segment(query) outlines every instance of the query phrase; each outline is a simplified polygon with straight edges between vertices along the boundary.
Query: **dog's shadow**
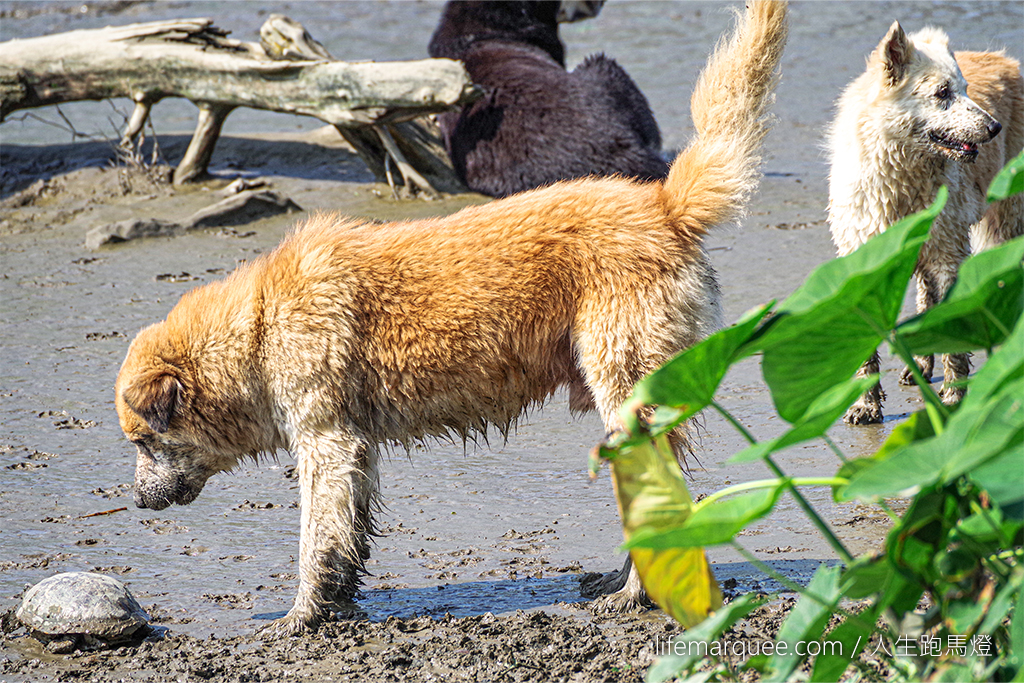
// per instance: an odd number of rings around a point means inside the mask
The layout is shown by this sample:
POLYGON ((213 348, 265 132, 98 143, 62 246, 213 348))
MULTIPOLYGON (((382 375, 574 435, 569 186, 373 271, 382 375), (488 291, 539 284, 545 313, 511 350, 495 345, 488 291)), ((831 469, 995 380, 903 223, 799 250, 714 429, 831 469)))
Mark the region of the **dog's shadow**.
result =
MULTIPOLYGON (((560 576, 512 580, 476 581, 416 588, 363 589, 358 600, 358 612, 349 618, 383 621, 391 617, 406 619, 427 616, 438 619, 448 613, 457 618, 482 615, 487 613, 498 614, 557 605, 568 609, 591 601, 580 594, 580 581, 587 574, 571 574, 560 576)), ((787 588, 764 574, 753 564, 746 562, 714 564, 714 572, 727 598, 733 598, 749 592, 764 593, 786 592, 787 588)), ((780 559, 767 562, 778 572, 796 583, 806 585, 822 561, 814 559, 780 559)), ((285 616, 285 611, 252 615, 255 620, 268 621, 285 616)), ((835 561, 823 561, 831 565, 835 561)))
MULTIPOLYGON (((558 603, 571 603, 588 602, 580 593, 580 575, 572 574, 547 578, 527 578, 515 580, 475 581, 416 588, 364 589, 359 592, 357 618, 367 618, 372 621, 383 621, 390 617, 403 619, 426 616, 438 618, 450 613, 454 618, 481 615, 489 612, 497 614, 548 606, 558 603)), ((285 612, 255 614, 252 619, 264 621, 284 617, 285 612)))

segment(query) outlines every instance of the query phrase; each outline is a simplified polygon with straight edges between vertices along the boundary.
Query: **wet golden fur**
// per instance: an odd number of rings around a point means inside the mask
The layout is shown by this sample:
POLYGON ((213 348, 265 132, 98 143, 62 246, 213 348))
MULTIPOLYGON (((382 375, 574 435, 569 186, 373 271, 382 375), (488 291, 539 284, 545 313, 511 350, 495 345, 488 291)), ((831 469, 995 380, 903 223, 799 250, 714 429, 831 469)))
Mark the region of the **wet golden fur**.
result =
MULTIPOLYGON (((696 89, 692 106, 699 137, 678 157, 665 184, 611 178, 568 181, 437 219, 374 225, 325 214, 311 218, 275 250, 223 280, 187 293, 164 321, 141 331, 130 347, 115 387, 117 408, 126 437, 138 446, 135 503, 155 509, 192 502, 212 474, 233 468, 240 459, 284 447, 296 456, 301 492, 300 587, 293 609, 271 629, 284 634, 314 625, 327 616, 333 601, 351 598, 368 552, 381 444, 505 428, 526 409, 567 385, 573 410, 598 409, 608 430, 619 428, 617 409, 643 375, 714 329, 719 319, 719 291, 701 239, 708 229, 737 218, 758 181, 759 146, 769 126, 767 114, 786 32, 784 4, 753 1, 732 39, 717 50, 696 89)), ((632 573, 620 592, 623 600, 637 600, 642 588, 632 573)))

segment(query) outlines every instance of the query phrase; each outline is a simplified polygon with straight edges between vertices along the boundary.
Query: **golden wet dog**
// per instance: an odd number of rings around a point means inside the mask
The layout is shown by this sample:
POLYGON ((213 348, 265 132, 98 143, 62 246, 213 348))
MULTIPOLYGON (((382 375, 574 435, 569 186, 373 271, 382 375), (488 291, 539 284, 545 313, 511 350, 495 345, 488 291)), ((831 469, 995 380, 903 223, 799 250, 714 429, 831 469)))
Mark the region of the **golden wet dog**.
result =
MULTIPOLYGON (((131 345, 116 384, 116 404, 123 430, 138 450, 134 502, 153 510, 193 502, 210 476, 233 468, 245 457, 287 448, 296 458, 301 490, 300 586, 291 611, 269 630, 289 634, 329 618, 332 606, 353 597, 367 554, 378 481, 378 449, 384 445, 507 427, 529 406, 547 399, 559 386, 568 386, 573 410, 598 409, 608 431, 621 427, 616 412, 636 381, 678 351, 701 339, 719 323, 719 291, 701 239, 708 229, 735 219, 758 182, 759 146, 769 126, 768 111, 787 29, 784 3, 752 1, 730 40, 716 49, 691 99, 697 138, 677 158, 665 183, 609 178, 568 181, 437 219, 376 225, 324 215, 310 219, 273 251, 226 278, 187 293, 164 321, 141 331, 131 345)), ((643 591, 636 574, 623 572, 617 602, 635 602, 643 591)), ((675 444, 685 448, 685 432, 678 432, 675 444)))

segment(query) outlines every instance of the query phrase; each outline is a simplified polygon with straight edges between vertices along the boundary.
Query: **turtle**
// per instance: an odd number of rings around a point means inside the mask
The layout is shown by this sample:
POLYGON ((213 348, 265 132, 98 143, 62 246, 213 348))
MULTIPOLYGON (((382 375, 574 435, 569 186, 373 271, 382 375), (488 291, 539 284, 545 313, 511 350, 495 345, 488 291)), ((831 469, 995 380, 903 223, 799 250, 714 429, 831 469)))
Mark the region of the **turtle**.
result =
POLYGON ((27 591, 15 613, 16 618, 52 653, 63 654, 79 649, 93 650, 106 648, 141 638, 149 633, 148 616, 123 583, 105 575, 88 572, 68 572, 55 575, 43 580, 27 591))

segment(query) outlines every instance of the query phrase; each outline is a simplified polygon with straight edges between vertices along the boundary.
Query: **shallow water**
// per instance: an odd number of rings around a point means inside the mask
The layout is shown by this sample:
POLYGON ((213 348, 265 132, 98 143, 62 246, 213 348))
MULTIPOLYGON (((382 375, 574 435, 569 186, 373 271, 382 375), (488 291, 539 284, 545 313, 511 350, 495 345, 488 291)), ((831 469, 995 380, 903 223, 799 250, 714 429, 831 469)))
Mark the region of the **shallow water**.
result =
MULTIPOLYGON (((129 340, 141 327, 161 319, 185 290, 218 277, 276 243, 296 217, 273 217, 228 233, 217 231, 135 242, 90 253, 80 243, 91 221, 131 215, 138 206, 109 200, 58 220, 58 208, 42 206, 31 231, 0 231, 0 598, 0 610, 13 605, 25 586, 58 571, 93 569, 119 575, 166 627, 198 635, 233 633, 284 613, 294 593, 298 537, 298 494, 289 456, 213 478, 195 504, 154 512, 132 506, 133 450, 120 434, 113 408, 112 385, 129 340)), ((375 621, 391 615, 501 612, 578 600, 577 571, 608 571, 619 566, 621 534, 608 476, 588 481, 585 457, 604 432, 596 415, 572 420, 560 395, 523 420, 506 444, 497 438, 488 446, 437 444, 391 455, 382 475, 385 510, 361 605, 375 621)), ((1011 55, 1024 58, 1024 6, 1020 3, 796 3, 792 5, 792 28, 776 110, 779 123, 769 140, 763 187, 742 227, 715 233, 707 243, 722 285, 727 323, 755 304, 784 297, 833 252, 824 221, 827 172, 819 149, 835 97, 896 17, 910 30, 931 22, 948 28, 955 48, 1007 48, 1011 55)), ((339 59, 421 59, 441 5, 434 3, 142 3, 117 14, 58 12, 59 3, 4 3, 1 22, 0 39, 170 17, 210 16, 240 39, 252 39, 271 10, 299 19, 339 59)), ((613 56, 628 70, 652 103, 668 149, 680 148, 690 133, 687 99, 697 72, 731 16, 721 3, 610 2, 598 19, 563 28, 570 65, 597 50, 613 56)), ((225 177, 245 170, 270 177, 305 208, 326 208, 387 218, 452 211, 472 197, 436 204, 392 202, 375 196, 359 163, 348 156, 336 164, 273 140, 222 141, 213 165, 225 177)), ((792 502, 785 499, 774 516, 744 533, 744 545, 798 580, 808 577, 818 562, 834 557, 792 502)), ((690 485, 695 496, 768 474, 761 465, 727 466, 722 463, 744 445, 723 421, 708 414, 690 485)), ((733 370, 722 385, 723 402, 761 438, 782 432, 753 359, 733 370)), ((17 114, 0 128, 5 154, 37 158, 40 165, 69 163, 68 132, 17 114)), ((831 437, 852 456, 876 449, 899 417, 920 407, 913 393, 896 386, 896 362, 886 362, 887 423, 876 427, 836 426, 831 437)), ((807 494, 856 553, 875 547, 885 528, 878 515, 856 505, 833 505, 826 489, 807 494)), ((228 119, 226 135, 299 133, 320 127, 315 120, 239 110, 228 119)), ((837 468, 834 454, 814 443, 787 451, 779 460, 791 476, 830 475, 837 468)), ((735 578, 740 589, 772 586, 731 551, 710 550, 720 580, 735 578)), ((78 131, 110 136, 109 103, 86 103, 61 107, 78 131)), ((159 134, 187 131, 195 116, 190 103, 166 102, 156 108, 159 134)), ((168 200, 184 216, 207 200, 199 190, 168 200)), ((4 209, 0 220, 23 221, 33 209, 4 209)), ((33 113, 57 122, 55 111, 33 113)))

